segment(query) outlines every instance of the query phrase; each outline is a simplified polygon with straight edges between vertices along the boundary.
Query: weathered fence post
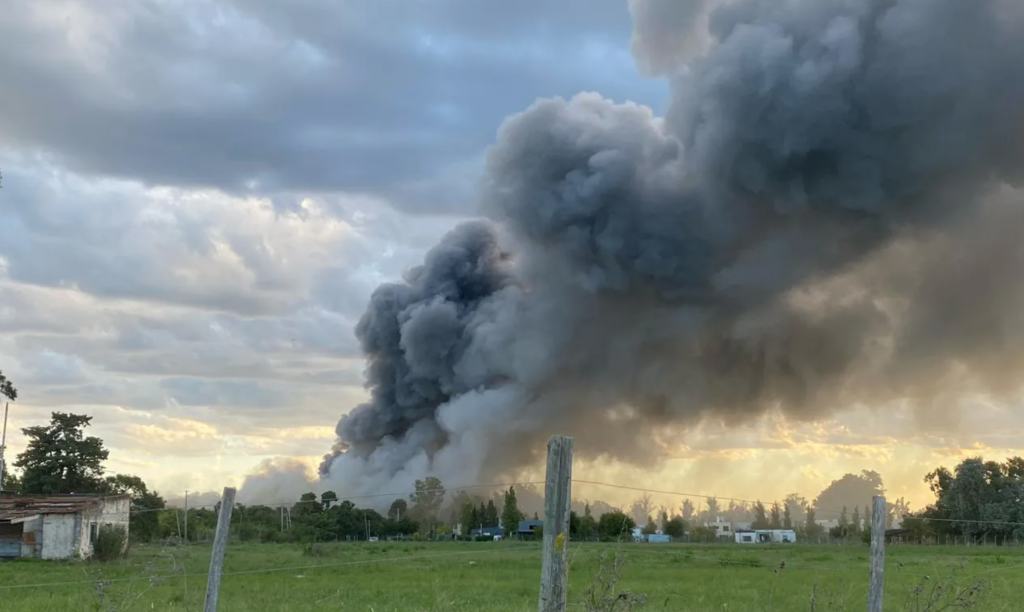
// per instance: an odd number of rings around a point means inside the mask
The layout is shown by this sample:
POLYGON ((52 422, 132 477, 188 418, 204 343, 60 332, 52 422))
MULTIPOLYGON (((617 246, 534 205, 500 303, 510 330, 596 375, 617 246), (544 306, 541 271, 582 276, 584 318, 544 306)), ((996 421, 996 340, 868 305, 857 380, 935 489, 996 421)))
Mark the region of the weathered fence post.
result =
POLYGON ((545 491, 545 511, 543 527, 542 564, 538 612, 565 612, 567 605, 567 588, 569 527, 571 492, 573 438, 555 435, 551 437, 548 444, 545 491))
POLYGON ((216 612, 219 586, 223 562, 229 531, 236 490, 230 487, 225 487, 223 492, 210 562, 204 606, 204 612, 216 612))
POLYGON ((874 496, 873 501, 871 533, 869 589, 867 608, 867 612, 882 612, 883 594, 883 584, 885 541, 886 500, 884 496, 874 496))

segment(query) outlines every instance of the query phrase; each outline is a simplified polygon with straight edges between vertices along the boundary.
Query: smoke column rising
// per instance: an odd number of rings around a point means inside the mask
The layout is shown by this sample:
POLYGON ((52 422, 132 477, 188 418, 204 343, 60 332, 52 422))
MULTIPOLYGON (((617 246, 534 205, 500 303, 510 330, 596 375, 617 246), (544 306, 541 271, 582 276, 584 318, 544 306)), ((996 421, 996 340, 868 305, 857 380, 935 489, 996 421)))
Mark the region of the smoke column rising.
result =
POLYGON ((505 121, 487 158, 481 198, 484 219, 455 227, 404 281, 379 287, 356 331, 368 360, 370 400, 340 419, 337 446, 321 466, 322 477, 338 482, 345 493, 404 488, 428 473, 459 483, 485 481, 527 466, 552 432, 572 433, 582 454, 648 463, 661 452, 653 432, 683 428, 709 418, 735 423, 777 410, 794 420, 822 418, 846 407, 904 402, 919 410, 944 410, 969 393, 1008 398, 1022 389, 1016 377, 1024 363, 1023 192, 1016 190, 1024 165, 1024 4, 1009 0, 743 0, 732 1, 629 0, 634 22, 633 52, 642 71, 670 79, 672 96, 664 119, 639 105, 614 103, 594 93, 544 100, 505 121))

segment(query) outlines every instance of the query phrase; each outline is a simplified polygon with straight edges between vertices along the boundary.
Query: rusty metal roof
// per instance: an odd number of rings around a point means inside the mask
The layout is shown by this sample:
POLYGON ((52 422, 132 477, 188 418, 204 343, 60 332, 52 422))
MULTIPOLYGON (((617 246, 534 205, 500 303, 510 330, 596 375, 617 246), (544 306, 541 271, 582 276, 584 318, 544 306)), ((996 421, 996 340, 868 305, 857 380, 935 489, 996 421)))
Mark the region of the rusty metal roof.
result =
POLYGON ((98 506, 105 500, 126 499, 127 495, 104 496, 79 494, 67 495, 0 495, 0 521, 9 521, 38 515, 75 513, 98 506))

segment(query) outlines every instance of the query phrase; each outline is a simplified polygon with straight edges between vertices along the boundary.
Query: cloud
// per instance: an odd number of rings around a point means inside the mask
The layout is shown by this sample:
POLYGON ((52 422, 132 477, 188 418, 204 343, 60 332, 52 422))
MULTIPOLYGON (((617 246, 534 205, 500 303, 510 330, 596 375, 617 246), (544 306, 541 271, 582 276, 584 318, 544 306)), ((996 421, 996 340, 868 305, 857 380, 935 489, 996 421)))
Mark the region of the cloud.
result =
POLYGON ((410 211, 466 210, 481 148, 489 142, 500 119, 541 95, 570 94, 581 89, 600 89, 611 95, 640 95, 661 85, 634 87, 628 51, 629 22, 625 5, 618 0, 538 2, 512 6, 497 0, 456 0, 412 5, 391 0, 309 0, 285 5, 269 0, 103 1, 86 3, 45 0, 13 7, 0 22, 0 36, 13 48, 34 50, 0 57, 0 133, 8 147, 48 154, 72 171, 188 187, 215 187, 235 193, 276 193, 349 191, 384 194, 410 211))

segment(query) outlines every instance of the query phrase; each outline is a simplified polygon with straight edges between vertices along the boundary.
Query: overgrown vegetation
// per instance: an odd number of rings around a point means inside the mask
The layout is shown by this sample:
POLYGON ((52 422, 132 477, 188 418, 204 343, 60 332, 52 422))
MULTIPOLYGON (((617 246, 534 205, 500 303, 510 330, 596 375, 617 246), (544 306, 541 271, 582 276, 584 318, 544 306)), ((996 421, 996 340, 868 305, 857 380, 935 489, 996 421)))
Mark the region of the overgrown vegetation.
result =
POLYGON ((101 525, 98 529, 96 538, 93 543, 93 551, 92 558, 97 561, 104 562, 109 562, 122 558, 127 554, 128 548, 128 532, 123 526, 117 525, 101 525))

